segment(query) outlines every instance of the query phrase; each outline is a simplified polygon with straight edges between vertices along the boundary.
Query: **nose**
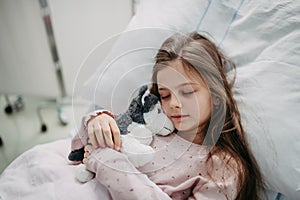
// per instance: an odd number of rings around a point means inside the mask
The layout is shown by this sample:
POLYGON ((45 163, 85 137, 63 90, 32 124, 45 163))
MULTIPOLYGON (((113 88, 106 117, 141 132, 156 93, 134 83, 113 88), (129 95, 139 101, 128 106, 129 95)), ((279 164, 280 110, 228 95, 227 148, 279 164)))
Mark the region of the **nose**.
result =
POLYGON ((171 98, 170 101, 170 107, 173 108, 182 108, 182 105, 180 99, 174 94, 172 94, 170 98, 171 98))

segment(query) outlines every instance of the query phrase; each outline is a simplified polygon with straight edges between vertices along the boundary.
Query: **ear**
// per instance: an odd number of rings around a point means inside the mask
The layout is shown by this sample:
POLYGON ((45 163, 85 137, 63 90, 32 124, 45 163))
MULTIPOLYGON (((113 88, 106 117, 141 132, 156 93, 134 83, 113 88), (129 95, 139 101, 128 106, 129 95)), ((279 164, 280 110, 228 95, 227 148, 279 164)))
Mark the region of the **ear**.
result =
POLYGON ((216 96, 212 96, 212 101, 214 106, 219 106, 221 101, 220 102, 220 98, 216 96))
POLYGON ((213 107, 214 110, 219 110, 221 102, 221 99, 217 96, 213 95, 212 97, 213 107))

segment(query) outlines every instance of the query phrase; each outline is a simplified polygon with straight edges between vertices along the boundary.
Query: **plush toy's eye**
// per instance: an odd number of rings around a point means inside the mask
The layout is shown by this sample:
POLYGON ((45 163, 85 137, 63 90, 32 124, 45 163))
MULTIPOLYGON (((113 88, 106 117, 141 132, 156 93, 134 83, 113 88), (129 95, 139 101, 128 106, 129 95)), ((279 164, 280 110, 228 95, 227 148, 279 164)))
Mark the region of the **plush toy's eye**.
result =
POLYGON ((157 110, 159 115, 161 113, 161 109, 159 108, 157 110))

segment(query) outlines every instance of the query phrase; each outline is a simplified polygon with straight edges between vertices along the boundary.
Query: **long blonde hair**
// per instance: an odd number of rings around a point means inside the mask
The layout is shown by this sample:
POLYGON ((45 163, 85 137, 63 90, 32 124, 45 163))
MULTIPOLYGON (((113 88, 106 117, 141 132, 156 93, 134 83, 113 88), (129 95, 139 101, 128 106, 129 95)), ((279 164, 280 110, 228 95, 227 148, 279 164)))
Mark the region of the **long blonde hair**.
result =
MULTIPOLYGON (((207 38, 195 32, 186 35, 178 34, 173 35, 164 42, 156 55, 156 63, 153 69, 151 92, 160 97, 158 92, 157 77, 157 73, 170 62, 179 59, 182 63, 185 70, 189 73, 198 74, 207 84, 211 93, 212 99, 218 99, 218 104, 213 107, 211 117, 207 124, 204 144, 212 146, 207 162, 215 155, 219 156, 222 159, 226 159, 221 156, 224 152, 228 154, 237 162, 237 174, 239 178, 237 200, 248 199, 255 200, 259 199, 259 192, 260 188, 264 188, 262 177, 257 163, 249 148, 241 122, 241 117, 236 103, 233 97, 232 90, 234 79, 230 83, 226 76, 227 72, 234 70, 235 66, 233 62, 226 58, 222 52, 207 38)), ((229 165, 227 161, 223 161, 229 165)))

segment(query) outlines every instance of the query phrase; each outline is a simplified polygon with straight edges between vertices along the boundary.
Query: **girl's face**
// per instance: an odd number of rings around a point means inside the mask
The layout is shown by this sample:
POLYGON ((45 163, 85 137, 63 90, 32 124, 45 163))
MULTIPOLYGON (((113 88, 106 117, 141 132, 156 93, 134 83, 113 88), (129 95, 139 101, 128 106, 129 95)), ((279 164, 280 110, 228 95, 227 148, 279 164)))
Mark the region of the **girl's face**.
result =
POLYGON ((211 100, 210 93, 205 83, 199 75, 195 76, 188 75, 185 71, 181 62, 177 60, 169 63, 168 67, 163 68, 162 70, 158 71, 157 75, 158 91, 161 97, 161 101, 162 107, 166 115, 171 119, 173 123, 175 128, 180 132, 177 132, 189 140, 193 141, 197 133, 204 128, 211 115, 211 100))

